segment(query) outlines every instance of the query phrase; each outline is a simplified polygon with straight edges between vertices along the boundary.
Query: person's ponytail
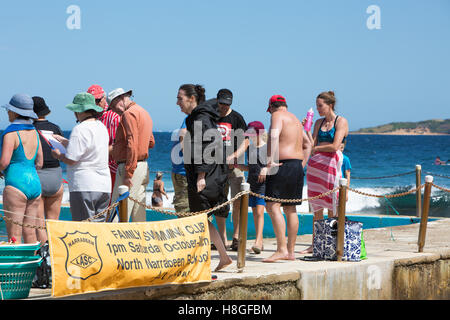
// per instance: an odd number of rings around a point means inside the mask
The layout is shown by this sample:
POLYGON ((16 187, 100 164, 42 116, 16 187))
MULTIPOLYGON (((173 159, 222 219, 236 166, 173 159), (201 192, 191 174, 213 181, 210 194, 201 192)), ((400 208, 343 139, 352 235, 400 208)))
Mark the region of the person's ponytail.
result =
POLYGON ((199 104, 205 101, 206 97, 205 96, 205 88, 204 88, 200 85, 196 84, 198 85, 195 85, 195 90, 197 94, 197 103, 199 104))
POLYGON ((180 86, 179 90, 183 90, 186 96, 190 98, 190 97, 195 96, 197 104, 201 104, 200 103, 205 101, 205 89, 203 86, 196 84, 198 85, 190 84, 184 84, 180 86))

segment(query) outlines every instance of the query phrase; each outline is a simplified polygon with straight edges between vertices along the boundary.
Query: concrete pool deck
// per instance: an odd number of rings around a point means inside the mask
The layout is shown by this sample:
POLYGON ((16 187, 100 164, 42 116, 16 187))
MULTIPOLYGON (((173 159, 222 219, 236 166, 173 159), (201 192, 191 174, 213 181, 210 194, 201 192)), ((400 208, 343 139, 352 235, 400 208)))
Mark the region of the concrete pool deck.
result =
MULTIPOLYGON (((245 267, 240 273, 236 266, 237 252, 228 252, 234 263, 221 272, 212 272, 218 278, 209 283, 134 288, 114 291, 108 291, 67 297, 63 299, 77 300, 90 299, 111 300, 122 299, 145 300, 159 299, 214 300, 275 300, 279 299, 300 300, 317 300, 340 299, 358 300, 401 299, 450 299, 450 218, 428 222, 426 241, 423 253, 419 253, 417 244, 419 228, 419 224, 364 230, 364 236, 368 259, 360 262, 342 262, 324 261, 314 262, 299 260, 302 255, 298 254, 295 261, 285 261, 273 263, 262 263, 261 260, 271 255, 276 249, 275 239, 264 239, 265 250, 260 254, 247 253, 245 267)), ((55 299, 50 296, 50 289, 31 289, 29 299, 55 299)), ((302 235, 297 237, 296 252, 302 251, 311 244, 311 235, 302 235)), ((218 251, 212 251, 212 270, 218 264, 218 251)), ((251 247, 253 240, 248 240, 247 248, 251 247)))

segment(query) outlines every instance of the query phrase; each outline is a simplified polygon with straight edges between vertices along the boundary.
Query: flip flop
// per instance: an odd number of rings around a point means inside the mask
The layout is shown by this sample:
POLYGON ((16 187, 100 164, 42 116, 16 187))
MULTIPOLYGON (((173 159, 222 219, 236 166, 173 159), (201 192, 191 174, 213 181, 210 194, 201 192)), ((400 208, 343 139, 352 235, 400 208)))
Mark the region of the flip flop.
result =
POLYGON ((255 254, 260 254, 264 249, 264 247, 262 246, 260 247, 256 246, 252 246, 252 249, 255 254))
POLYGON ((301 257, 298 259, 305 261, 309 261, 314 262, 320 261, 324 260, 318 257, 312 256, 303 256, 305 257, 301 257))

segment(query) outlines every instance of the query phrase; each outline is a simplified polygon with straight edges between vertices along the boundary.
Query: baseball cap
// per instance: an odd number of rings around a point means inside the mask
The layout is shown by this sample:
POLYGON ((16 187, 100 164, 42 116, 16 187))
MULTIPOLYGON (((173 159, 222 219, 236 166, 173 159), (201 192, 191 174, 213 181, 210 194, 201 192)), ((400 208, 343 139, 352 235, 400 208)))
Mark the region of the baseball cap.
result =
POLYGON ((87 92, 91 94, 96 98, 94 99, 101 99, 104 95, 105 97, 105 93, 102 87, 98 85, 94 84, 95 85, 91 85, 88 89, 87 92))
POLYGON ((286 99, 283 96, 279 95, 273 95, 270 99, 269 101, 269 105, 267 109, 267 112, 271 111, 270 110, 270 105, 275 102, 282 102, 286 103, 286 99))
POLYGON ((232 92, 228 89, 222 89, 218 91, 217 96, 217 102, 222 104, 231 105, 232 103, 233 96, 232 92))
POLYGON ((262 123, 259 121, 252 121, 254 122, 250 122, 247 127, 248 127, 247 131, 244 134, 244 136, 248 136, 249 137, 254 136, 258 136, 262 133, 263 133, 265 129, 263 123, 262 123))

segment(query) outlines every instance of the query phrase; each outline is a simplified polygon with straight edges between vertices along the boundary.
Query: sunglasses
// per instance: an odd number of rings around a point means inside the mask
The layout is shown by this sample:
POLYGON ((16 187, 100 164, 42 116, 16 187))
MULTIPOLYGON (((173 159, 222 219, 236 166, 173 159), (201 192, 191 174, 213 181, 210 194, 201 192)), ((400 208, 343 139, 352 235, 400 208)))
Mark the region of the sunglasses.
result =
POLYGON ((96 99, 95 100, 96 105, 97 104, 101 102, 105 97, 103 96, 102 98, 96 99))

